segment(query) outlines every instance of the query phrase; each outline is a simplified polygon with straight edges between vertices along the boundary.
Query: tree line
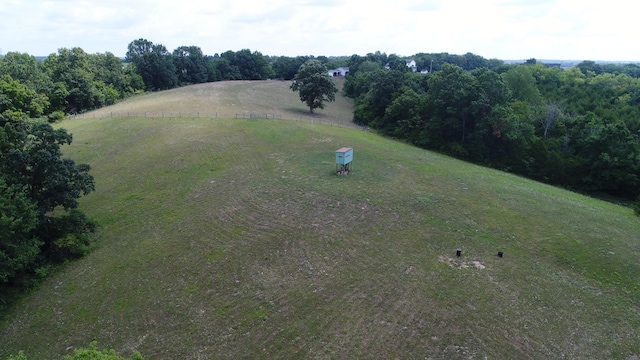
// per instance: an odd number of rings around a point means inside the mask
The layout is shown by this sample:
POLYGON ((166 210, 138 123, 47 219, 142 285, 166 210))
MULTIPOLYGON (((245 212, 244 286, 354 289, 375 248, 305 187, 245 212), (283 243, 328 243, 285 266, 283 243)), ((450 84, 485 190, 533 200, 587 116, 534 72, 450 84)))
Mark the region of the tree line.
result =
POLYGON ((479 164, 511 172, 544 182, 589 194, 606 194, 631 200, 637 199, 640 194, 640 68, 635 64, 601 66, 587 60, 567 70, 540 64, 532 58, 523 64, 506 65, 500 61, 484 60, 468 55, 462 57, 471 60, 453 64, 446 61, 440 63, 435 56, 425 57, 433 71, 426 74, 411 71, 403 64, 390 66, 389 60, 370 54, 364 57, 354 55, 350 60, 350 68, 343 91, 355 101, 354 121, 386 134, 425 148, 479 164))
POLYGON ((141 77, 147 90, 163 90, 186 85, 227 80, 264 80, 277 78, 284 80, 292 80, 302 64, 311 59, 315 59, 328 66, 339 66, 346 63, 346 57, 335 58, 331 59, 325 56, 299 56, 295 57, 279 56, 266 56, 259 52, 248 49, 243 49, 235 52, 230 50, 219 54, 205 55, 198 46, 181 46, 170 52, 163 44, 157 44, 145 39, 138 39, 129 43, 125 61, 130 64, 141 77))

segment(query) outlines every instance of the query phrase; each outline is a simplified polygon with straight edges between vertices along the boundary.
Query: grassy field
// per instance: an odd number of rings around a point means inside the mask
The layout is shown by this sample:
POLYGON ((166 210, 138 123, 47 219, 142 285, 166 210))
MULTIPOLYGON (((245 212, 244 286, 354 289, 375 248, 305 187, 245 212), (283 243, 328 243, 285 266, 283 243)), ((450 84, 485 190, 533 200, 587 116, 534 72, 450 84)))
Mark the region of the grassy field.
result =
MULTIPOLYGON (((23 348, 32 359, 58 358, 94 341, 125 356, 140 350, 147 359, 312 359, 396 358, 403 359, 636 359, 640 354, 640 221, 630 209, 448 158, 360 130, 285 120, 178 118, 113 118, 77 119, 60 124, 74 134, 74 142, 64 153, 78 162, 90 163, 97 190, 81 200, 81 209, 100 224, 94 251, 84 259, 66 266, 10 311, 0 328, 0 358, 23 348), (335 150, 345 146, 354 148, 353 172, 347 176, 335 176, 335 150), (461 258, 454 256, 457 248, 463 249, 461 258)), ((168 94, 158 93, 139 97, 140 101, 168 94)), ((117 106, 136 106, 136 97, 117 106)))
MULTIPOLYGON (((339 92, 335 102, 326 104, 325 109, 319 109, 311 115, 307 106, 299 100, 298 94, 289 89, 290 81, 269 80, 271 81, 227 81, 202 84, 136 96, 109 107, 102 108, 79 116, 83 118, 106 117, 195 118, 203 117, 232 118, 254 115, 267 115, 279 118, 354 128, 351 101, 339 92)), ((334 78, 338 88, 342 89, 344 78, 334 78)))

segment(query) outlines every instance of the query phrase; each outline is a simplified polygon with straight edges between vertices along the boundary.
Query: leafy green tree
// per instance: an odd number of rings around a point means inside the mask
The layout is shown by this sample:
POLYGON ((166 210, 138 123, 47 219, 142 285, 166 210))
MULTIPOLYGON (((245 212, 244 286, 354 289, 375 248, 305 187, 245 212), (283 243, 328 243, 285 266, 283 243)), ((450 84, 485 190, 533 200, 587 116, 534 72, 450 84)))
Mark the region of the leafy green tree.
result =
POLYGON ((475 113, 479 110, 483 103, 480 94, 480 90, 476 78, 458 66, 445 64, 440 72, 433 74, 429 82, 429 89, 427 93, 427 108, 430 115, 429 124, 431 140, 435 144, 440 143, 439 149, 447 152, 453 155, 466 157, 464 147, 468 132, 473 129, 475 113))
POLYGON ((44 64, 45 70, 54 84, 64 84, 64 91, 67 95, 65 99, 66 105, 65 112, 80 112, 99 107, 105 105, 106 98, 97 83, 95 74, 90 62, 90 55, 85 52, 79 46, 71 49, 63 48, 59 49, 58 52, 50 55, 45 59, 44 64))
POLYGON ((589 60, 585 60, 575 66, 585 75, 589 75, 589 73, 595 74, 599 74, 603 73, 603 70, 601 66, 594 61, 589 60))
MULTIPOLYGON (((38 223, 38 217, 35 204, 31 202, 21 190, 20 185, 7 185, 4 177, 0 177, 0 230, 0 276, 0 284, 6 282, 18 273, 25 270, 33 263, 40 252, 41 241, 32 234, 38 223)), ((4 129, 0 129, 1 135, 4 129)))
POLYGON ((221 54, 221 58, 228 60, 231 66, 235 66, 240 74, 240 79, 245 80, 265 80, 275 76, 275 73, 266 59, 261 53, 256 51, 252 52, 248 49, 244 49, 236 52, 230 51, 221 54))
POLYGON ((179 81, 183 84, 194 84, 203 83, 208 80, 207 65, 207 61, 200 48, 196 46, 181 46, 173 51, 173 55, 179 81))
POLYGON ((299 92, 300 100, 308 105, 311 113, 316 108, 324 109, 324 102, 335 102, 335 95, 338 90, 334 83, 332 78, 328 74, 326 66, 317 60, 309 60, 301 65, 290 86, 291 90, 299 92))
MULTIPOLYGON (((62 158, 61 146, 72 142, 72 136, 62 128, 54 129, 48 123, 37 121, 30 121, 23 124, 16 124, 25 130, 16 133, 15 143, 10 151, 0 157, 0 166, 9 184, 19 184, 31 200, 35 202, 39 214, 42 218, 49 212, 60 206, 66 209, 76 208, 78 204, 77 199, 81 196, 89 193, 94 190, 94 184, 93 177, 88 173, 90 168, 87 164, 75 164, 74 160, 62 158)), ((12 125, 7 122, 0 121, 1 126, 12 125)))
POLYGON ((34 90, 22 84, 17 80, 12 79, 9 75, 3 75, 0 79, 0 114, 10 113, 17 114, 25 114, 30 117, 41 117, 49 106, 48 98, 44 95, 40 95, 34 90))
POLYGON ((512 129, 513 113, 509 103, 511 99, 511 92, 501 76, 495 72, 486 68, 477 68, 469 73, 475 78, 477 86, 476 98, 472 100, 477 106, 471 115, 472 122, 469 127, 468 143, 464 145, 469 154, 469 158, 478 163, 495 166, 502 163, 508 144, 513 138, 509 136, 512 129))
POLYGON ((237 66, 233 65, 232 64, 228 56, 224 56, 226 57, 221 57, 210 59, 210 78, 215 74, 215 80, 241 80, 242 76, 237 66))
POLYGON ((4 75, 8 75, 15 80, 17 80, 21 83, 40 94, 47 94, 51 89, 52 83, 48 76, 44 73, 41 63, 38 63, 35 57, 25 53, 10 52, 0 59, 0 76, 4 75))
POLYGON ((42 121, 28 120, 24 113, 5 111, 0 117, 0 198, 2 234, 0 238, 0 285, 21 272, 34 271, 36 262, 46 258, 56 261, 73 256, 82 255, 88 243, 88 233, 93 231, 91 223, 78 211, 74 211, 78 205, 78 198, 94 190, 94 181, 87 164, 76 164, 73 160, 63 159, 60 149, 62 145, 71 143, 72 137, 63 129, 53 129, 49 123, 42 121), (52 216, 51 211, 57 208, 63 208, 69 214, 59 217, 52 216))
POLYGON ((178 78, 172 54, 161 44, 154 44, 150 41, 142 38, 132 41, 128 46, 128 50, 126 54, 126 61, 133 64, 137 72, 142 78, 147 89, 152 90, 162 90, 174 88, 178 83, 178 78))
POLYGON ((384 70, 383 65, 368 60, 358 64, 357 71, 352 71, 351 67, 346 76, 342 91, 348 96, 355 99, 359 98, 359 97, 370 90, 370 83, 374 72, 380 70, 384 70))
POLYGON ((286 80, 291 80, 295 75, 302 64, 311 58, 308 56, 298 56, 294 58, 292 57, 280 56, 272 63, 272 67, 275 72, 275 77, 280 78, 286 80))
POLYGON ((383 121, 383 125, 381 129, 385 134, 406 138, 414 141, 420 130, 421 119, 419 115, 421 98, 415 91, 409 88, 404 88, 394 94, 393 99, 389 105, 385 110, 383 121))
POLYGON ((515 100, 523 101, 533 105, 537 105, 542 103, 542 97, 536 85, 536 79, 534 78, 532 70, 530 66, 516 66, 503 75, 505 81, 512 93, 515 100))
POLYGON ((394 70, 404 73, 405 72, 411 72, 411 70, 407 65, 407 64, 406 60, 394 54, 390 54, 388 58, 388 63, 384 65, 389 68, 387 69, 394 70))
POLYGON ((94 74, 94 79, 99 89, 104 92, 107 99, 106 105, 111 104, 109 99, 113 98, 113 94, 106 94, 114 89, 118 98, 124 98, 141 91, 144 87, 144 83, 139 75, 131 71, 133 67, 125 65, 121 59, 109 52, 103 54, 99 53, 95 54, 90 54, 88 57, 90 71, 94 74))
POLYGON ((376 127, 382 125, 384 115, 387 107, 391 102, 395 93, 403 87, 405 79, 405 73, 395 70, 378 69, 380 70, 365 74, 359 91, 367 90, 356 99, 356 110, 354 110, 354 121, 359 123, 376 127))
POLYGON ((585 188, 591 191, 597 191, 625 197, 632 199, 636 198, 640 193, 638 189, 640 185, 640 142, 637 135, 631 133, 623 123, 596 124, 582 141, 579 154, 586 159, 588 170, 583 179, 585 188))

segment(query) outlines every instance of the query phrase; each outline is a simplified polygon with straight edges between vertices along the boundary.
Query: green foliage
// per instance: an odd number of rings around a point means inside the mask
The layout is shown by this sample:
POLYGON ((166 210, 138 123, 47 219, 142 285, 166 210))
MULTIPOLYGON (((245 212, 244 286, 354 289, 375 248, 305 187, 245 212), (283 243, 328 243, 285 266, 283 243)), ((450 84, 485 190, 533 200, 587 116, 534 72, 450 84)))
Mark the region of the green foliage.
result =
MULTIPOLYGON (((73 356, 65 356, 64 360, 124 360, 126 359, 116 354, 115 350, 97 350, 97 342, 93 341, 88 348, 84 348, 75 350, 73 356)), ((129 360, 142 360, 144 359, 139 352, 135 351, 129 360)))
POLYGON ((0 114, 7 112, 17 113, 15 112, 23 113, 29 117, 39 117, 44 114, 49 105, 48 97, 39 94, 34 90, 21 83, 17 80, 12 79, 9 75, 3 75, 0 79, 0 114))
POLYGON ((252 52, 248 49, 243 49, 236 52, 228 51, 222 54, 221 58, 228 60, 231 66, 237 68, 240 76, 239 79, 244 80, 265 80, 274 77, 275 73, 266 59, 261 53, 256 51, 252 52))
POLYGON ((0 208, 2 212, 0 218, 0 285, 10 282, 13 277, 31 272, 39 275, 38 269, 46 269, 46 261, 61 261, 68 258, 81 256, 86 252, 89 240, 89 234, 94 230, 93 226, 77 208, 79 197, 94 190, 94 181, 87 164, 77 164, 69 159, 63 159, 60 149, 62 145, 71 143, 72 137, 63 129, 54 129, 48 122, 29 120, 18 117, 9 117, 0 115, 0 208), (51 211, 60 208, 71 212, 59 217, 51 216, 51 211))
POLYGON ((49 114, 47 118, 50 123, 56 123, 62 121, 65 117, 64 112, 60 111, 61 110, 57 110, 49 114))
POLYGON ((182 84, 194 84, 206 82, 208 79, 208 72, 206 60, 200 48, 196 46, 181 46, 174 50, 173 54, 179 81, 182 84))
POLYGON ((24 351, 21 351, 17 354, 19 355, 11 355, 6 359, 9 360, 28 360, 28 358, 24 353, 24 351))
MULTIPOLYGON (((74 350, 74 354, 70 356, 65 356, 63 360, 126 360, 124 357, 118 356, 115 350, 99 350, 97 347, 97 342, 93 341, 88 348, 83 348, 74 350)), ((17 356, 10 355, 7 360, 29 360, 24 351, 20 351, 17 356)), ((129 359, 132 360, 144 360, 143 356, 136 350, 129 359)))
POLYGON ((0 177, 0 230, 0 276, 0 283, 6 282, 16 274, 27 269, 29 265, 33 263, 40 252, 41 240, 33 236, 33 232, 38 224, 38 215, 35 204, 21 191, 21 187, 17 185, 7 185, 4 177, 0 177))
POLYGON ((377 70, 361 75, 356 75, 347 80, 351 89, 352 94, 358 94, 356 101, 356 110, 354 113, 354 121, 360 124, 378 126, 382 123, 386 108, 391 102, 395 93, 402 88, 406 78, 403 72, 395 70, 387 70, 383 68, 378 68, 377 70))
POLYGON ((540 92, 536 86, 536 80, 533 75, 531 67, 525 66, 518 66, 513 68, 504 74, 503 75, 504 79, 513 93, 514 100, 521 101, 532 104, 538 104, 542 102, 542 98, 540 92))
POLYGON ((294 58, 285 56, 281 56, 276 58, 274 62, 272 63, 272 67, 275 73, 275 77, 285 80, 292 80, 300 67, 304 63, 311 58, 307 56, 298 56, 294 58))
POLYGON ((290 86, 291 90, 299 92, 299 96, 301 101, 307 104, 312 114, 315 108, 324 108, 324 103, 335 101, 335 95, 338 90, 328 72, 326 66, 317 60, 309 60, 301 65, 290 86))
POLYGON ((436 72, 441 70, 443 65, 446 64, 455 65, 469 71, 480 68, 495 69, 503 64, 503 61, 496 59, 486 59, 481 56, 471 53, 467 53, 463 55, 459 55, 446 53, 418 53, 412 57, 416 62, 418 72, 421 71, 426 70, 430 72, 436 72))
POLYGON ((414 128, 420 123, 419 105, 422 100, 418 94, 411 89, 405 88, 395 94, 393 99, 389 106, 385 109, 385 113, 383 119, 383 125, 380 129, 387 134, 395 136, 406 137, 413 132, 414 128))
POLYGON ((85 195, 94 190, 94 182, 92 176, 88 174, 90 167, 85 164, 76 165, 74 161, 69 159, 63 159, 60 149, 62 145, 71 143, 72 137, 63 129, 53 129, 48 123, 39 121, 30 121, 23 124, 19 124, 15 126, 24 126, 24 132, 18 132, 12 149, 0 158, 0 165, 6 177, 8 183, 18 184, 24 188, 26 195, 36 203, 40 217, 60 206, 66 209, 77 208, 77 200, 80 196, 85 195))
POLYGON ((172 54, 161 44, 154 44, 150 41, 141 38, 133 41, 128 45, 128 50, 126 54, 126 60, 133 64, 138 74, 141 76, 146 88, 150 90, 161 90, 173 88, 178 84, 178 78, 172 54))
MULTIPOLYGON (((394 75, 401 72, 399 57, 389 56, 391 70, 376 68, 375 61, 356 56, 351 58, 352 69, 344 85, 344 92, 355 100, 354 119, 356 123, 368 125, 386 134, 410 140, 414 144, 478 163, 515 172, 539 180, 590 193, 602 192, 634 200, 640 192, 640 81, 624 72, 621 68, 604 68, 592 62, 584 62, 578 67, 566 70, 546 67, 531 58, 526 64, 503 67, 499 73, 488 69, 487 63, 471 55, 447 59, 429 54, 415 56, 419 69, 424 68, 426 59, 434 71, 427 76, 416 74, 394 75)), ((625 67, 630 73, 635 68, 625 67)))
POLYGON ((110 53, 100 54, 87 54, 80 47, 70 49, 62 48, 49 56, 42 62, 37 62, 35 58, 26 54, 10 53, 0 61, 0 75, 2 79, 0 98, 0 106, 9 107, 11 111, 23 111, 28 117, 35 118, 49 116, 55 111, 70 112, 80 112, 111 104, 138 91, 143 82, 138 81, 139 75, 131 73, 131 70, 124 67, 122 61, 110 53), (11 101, 2 101, 6 97, 11 101))

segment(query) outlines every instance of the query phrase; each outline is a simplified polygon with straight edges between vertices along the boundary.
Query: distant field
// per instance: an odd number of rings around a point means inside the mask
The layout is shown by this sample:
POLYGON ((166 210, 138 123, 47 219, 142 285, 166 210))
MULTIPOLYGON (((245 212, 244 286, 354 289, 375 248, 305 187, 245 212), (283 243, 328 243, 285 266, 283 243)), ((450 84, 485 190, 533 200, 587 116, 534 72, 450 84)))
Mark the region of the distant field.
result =
MULTIPOLYGON (((99 347, 112 348, 124 356, 140 350, 147 359, 355 359, 374 358, 407 359, 636 359, 640 354, 640 221, 629 209, 489 169, 485 169, 358 130, 301 121, 209 118, 113 118, 70 119, 60 124, 74 135, 74 144, 64 149, 67 156, 92 166, 97 191, 81 199, 81 209, 100 224, 94 251, 81 261, 71 263, 8 313, 0 328, 0 358, 23 348, 32 359, 58 358, 97 339, 99 347), (335 176, 335 150, 345 146, 355 149, 352 175, 335 176), (461 258, 454 256, 457 248, 463 249, 461 258)), ((189 100, 194 88, 137 97, 108 109, 176 109, 189 100)), ((219 93, 219 98, 240 98, 251 91, 250 83, 235 95, 219 93)), ((276 82, 256 83, 256 93, 279 93, 267 88, 276 82)), ((199 109, 205 101, 190 106, 199 109)))
MULTIPOLYGON (((307 106, 299 100, 298 93, 289 90, 290 81, 269 80, 271 81, 227 81, 208 83, 174 89, 167 91, 148 93, 130 98, 112 106, 96 110, 79 116, 84 118, 101 117, 190 117, 194 118, 203 117, 231 118, 254 115, 274 115, 280 119, 298 120, 347 127, 357 127, 352 123, 353 107, 350 100, 338 92, 335 102, 326 103, 325 109, 317 109, 311 115, 307 106)), ((334 78, 336 84, 340 90, 344 82, 342 78, 334 78)))

